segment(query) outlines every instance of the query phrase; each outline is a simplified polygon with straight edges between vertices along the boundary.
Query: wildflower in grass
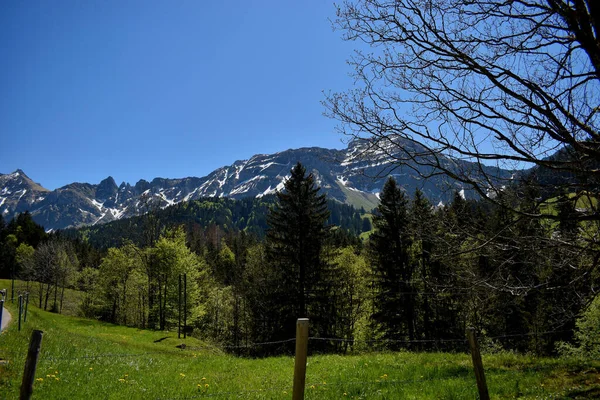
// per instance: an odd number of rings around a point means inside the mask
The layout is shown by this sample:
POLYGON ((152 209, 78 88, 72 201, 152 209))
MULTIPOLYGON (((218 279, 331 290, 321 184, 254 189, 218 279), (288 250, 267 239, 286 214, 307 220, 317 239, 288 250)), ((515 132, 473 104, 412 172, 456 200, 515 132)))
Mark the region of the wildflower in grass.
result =
POLYGON ((385 379, 389 376, 387 374, 383 374, 380 378, 385 379))
POLYGON ((37 378, 36 381, 41 382, 45 379, 42 378, 37 378))
POLYGON ((182 378, 185 377, 185 374, 181 373, 180 374, 180 375, 182 378))
POLYGON ((344 391, 343 396, 347 396, 347 393, 345 392, 344 391))
POLYGON ((204 387, 207 388, 209 387, 209 384, 205 384, 204 387))
POLYGON ((311 387, 311 389, 315 389, 315 385, 311 385, 310 389, 311 387))
POLYGON ((124 382, 122 383, 126 382, 126 380, 122 378, 118 379, 119 382, 124 382))
POLYGON ((91 367, 90 366, 89 371, 92 371, 94 369, 91 367))
POLYGON ((54 378, 56 379, 54 380, 59 381, 59 378, 57 377, 54 378))
POLYGON ((204 377, 200 379, 203 381, 204 381, 207 379, 204 377))

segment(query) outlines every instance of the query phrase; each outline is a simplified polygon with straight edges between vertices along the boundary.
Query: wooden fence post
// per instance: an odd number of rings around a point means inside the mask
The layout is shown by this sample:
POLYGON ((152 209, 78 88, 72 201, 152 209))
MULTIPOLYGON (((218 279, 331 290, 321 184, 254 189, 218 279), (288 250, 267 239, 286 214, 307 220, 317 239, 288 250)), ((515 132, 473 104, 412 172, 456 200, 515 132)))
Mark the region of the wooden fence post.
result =
POLYGON ((24 322, 26 322, 27 318, 27 314, 29 298, 29 292, 26 292, 25 296, 25 300, 24 317, 24 322))
POLYGON ((183 297, 184 307, 183 306, 184 311, 183 315, 184 321, 184 339, 187 338, 187 274, 186 272, 183 276, 184 282, 184 299, 183 297))
POLYGON ((2 319, 3 315, 4 299, 1 299, 0 302, 0 333, 2 329, 2 319))
POLYGON ((486 381, 484 372, 483 365, 474 327, 467 328, 467 333, 472 359, 480 400, 489 400, 489 395, 486 381))
POLYGON ((306 372, 308 338, 309 318, 299 318, 297 321, 296 342, 295 365, 294 371, 293 392, 292 400, 303 400, 304 396, 306 372))
POLYGON ((31 398, 33 390, 33 386, 37 364, 41 347, 43 332, 39 330, 33 330, 29 348, 25 365, 21 388, 20 391, 20 400, 28 400, 31 398))
POLYGON ((18 330, 21 331, 21 327, 22 309, 22 296, 23 295, 19 294, 18 299, 18 330))
POLYGON ((178 339, 182 338, 181 337, 181 300, 182 282, 182 278, 181 274, 179 274, 178 287, 178 339))

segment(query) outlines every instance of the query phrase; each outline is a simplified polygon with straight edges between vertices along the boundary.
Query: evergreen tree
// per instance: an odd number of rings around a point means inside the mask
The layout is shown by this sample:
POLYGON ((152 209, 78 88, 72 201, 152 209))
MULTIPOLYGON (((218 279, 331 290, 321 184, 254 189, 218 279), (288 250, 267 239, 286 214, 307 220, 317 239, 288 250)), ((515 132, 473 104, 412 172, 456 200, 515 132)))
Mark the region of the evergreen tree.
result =
POLYGON ((328 278, 327 274, 328 266, 322 254, 323 247, 329 235, 329 230, 325 223, 329 216, 326 197, 319 193, 320 188, 316 187, 313 174, 306 174, 306 170, 299 162, 291 171, 291 177, 286 181, 284 191, 277 193, 278 201, 268 216, 267 220, 269 227, 266 238, 267 258, 272 266, 280 272, 281 279, 278 288, 273 288, 275 292, 283 291, 280 298, 284 301, 281 305, 282 329, 286 337, 293 337, 296 318, 309 317, 315 334, 321 333, 329 316, 321 314, 327 301, 326 296, 328 278))
POLYGON ((413 260, 415 272, 419 279, 420 283, 418 287, 423 293, 417 300, 419 305, 418 308, 422 316, 420 317, 422 331, 426 339, 436 336, 432 325, 435 319, 435 309, 436 299, 432 294, 436 282, 439 278, 439 265, 431 261, 434 241, 436 225, 432 207, 429 201, 424 197, 423 192, 417 189, 410 205, 410 212, 409 216, 410 224, 410 230, 413 240, 413 260))
POLYGON ((413 281, 414 267, 410 259, 410 249, 412 242, 409 232, 408 201, 405 195, 392 177, 385 184, 380 196, 380 205, 376 208, 373 218, 375 230, 371 237, 371 252, 375 277, 376 295, 374 300, 375 310, 374 319, 382 330, 383 336, 388 339, 402 339, 407 332, 410 340, 415 339, 415 306, 413 281))

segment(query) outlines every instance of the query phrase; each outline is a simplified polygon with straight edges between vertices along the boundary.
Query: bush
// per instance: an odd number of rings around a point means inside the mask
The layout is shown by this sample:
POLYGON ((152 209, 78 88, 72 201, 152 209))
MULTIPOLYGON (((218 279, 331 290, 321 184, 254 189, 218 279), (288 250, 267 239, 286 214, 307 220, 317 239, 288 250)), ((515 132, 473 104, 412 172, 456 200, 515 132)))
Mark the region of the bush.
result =
POLYGON ((561 342, 557 345, 557 349, 561 355, 565 356, 588 357, 596 359, 600 357, 600 341, 598 338, 600 334, 600 295, 597 295, 587 308, 577 320, 576 325, 575 340, 576 344, 561 342))

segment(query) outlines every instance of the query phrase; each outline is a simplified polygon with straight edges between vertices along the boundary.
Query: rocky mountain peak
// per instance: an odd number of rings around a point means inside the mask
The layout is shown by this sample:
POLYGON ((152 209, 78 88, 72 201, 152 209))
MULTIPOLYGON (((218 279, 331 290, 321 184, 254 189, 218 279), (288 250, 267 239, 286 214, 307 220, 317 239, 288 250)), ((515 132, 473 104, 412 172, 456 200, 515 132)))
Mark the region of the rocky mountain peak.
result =
POLYGON ((118 191, 118 187, 115 181, 112 176, 110 176, 100 182, 96 189, 96 198, 99 200, 106 200, 116 195, 118 191))
MULTIPOLYGON (((172 179, 168 178, 155 178, 151 182, 141 179, 133 186, 123 181, 119 187, 111 176, 96 185, 85 183, 74 183, 50 192, 33 182, 20 170, 4 175, 0 174, 0 211, 7 220, 19 213, 29 209, 34 220, 48 229, 60 229, 65 227, 98 224, 147 212, 149 204, 163 208, 180 202, 209 197, 228 197, 236 199, 247 197, 261 197, 282 190, 293 166, 299 161, 314 175, 317 183, 329 197, 360 208, 371 209, 378 204, 378 194, 389 176, 393 176, 402 188, 411 195, 418 187, 435 205, 441 200, 445 202, 452 196, 451 191, 443 191, 449 187, 460 191, 463 186, 440 175, 425 181, 415 171, 420 165, 398 166, 395 159, 397 153, 409 148, 414 150, 416 145, 402 138, 397 138, 387 143, 373 143, 367 140, 355 140, 349 143, 347 149, 339 150, 314 147, 288 150, 272 154, 257 154, 246 160, 239 160, 230 165, 219 168, 202 178, 193 177, 172 179)), ((458 162, 448 158, 449 164, 458 162)))

